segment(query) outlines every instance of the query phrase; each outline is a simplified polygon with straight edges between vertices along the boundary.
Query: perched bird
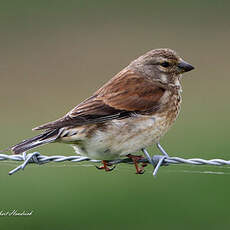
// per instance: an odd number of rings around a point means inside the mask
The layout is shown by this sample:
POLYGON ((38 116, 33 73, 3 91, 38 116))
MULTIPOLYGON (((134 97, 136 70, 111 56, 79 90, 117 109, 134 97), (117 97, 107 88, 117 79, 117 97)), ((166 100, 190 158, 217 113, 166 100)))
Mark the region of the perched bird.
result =
POLYGON ((181 82, 182 73, 190 71, 195 68, 186 62, 171 49, 156 49, 148 52, 133 61, 98 90, 90 97, 82 102, 60 119, 38 126, 33 130, 44 130, 44 132, 32 138, 25 140, 20 143, 15 145, 10 148, 13 153, 18 154, 41 145, 54 142, 68 143, 72 145, 77 154, 94 159, 102 160, 104 166, 100 167, 108 171, 112 170, 108 166, 108 160, 116 159, 122 157, 127 156, 131 158, 135 164, 137 173, 142 173, 143 169, 138 167, 137 162, 140 156, 132 155, 142 149, 154 144, 159 143, 160 138, 165 134, 176 119, 180 110, 181 98, 181 82))

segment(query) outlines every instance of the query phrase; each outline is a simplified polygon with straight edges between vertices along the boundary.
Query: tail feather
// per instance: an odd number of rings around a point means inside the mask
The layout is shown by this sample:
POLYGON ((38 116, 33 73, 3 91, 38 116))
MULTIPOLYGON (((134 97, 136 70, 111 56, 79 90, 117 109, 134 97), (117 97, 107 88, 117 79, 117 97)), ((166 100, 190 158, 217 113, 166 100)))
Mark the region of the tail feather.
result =
POLYGON ((55 130, 49 130, 43 133, 31 138, 25 140, 11 147, 10 150, 15 154, 19 154, 24 152, 28 150, 44 144, 52 142, 56 140, 58 136, 58 129, 53 129, 55 130))

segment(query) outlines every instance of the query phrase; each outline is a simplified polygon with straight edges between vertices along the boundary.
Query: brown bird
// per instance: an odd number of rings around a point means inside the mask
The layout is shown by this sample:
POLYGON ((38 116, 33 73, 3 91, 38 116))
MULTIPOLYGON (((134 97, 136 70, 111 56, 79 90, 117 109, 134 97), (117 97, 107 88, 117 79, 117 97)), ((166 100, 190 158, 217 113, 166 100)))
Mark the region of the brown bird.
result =
POLYGON ((45 130, 43 133, 22 142, 10 148, 14 154, 18 154, 47 143, 55 142, 59 142, 71 144, 75 150, 77 154, 94 159, 102 160, 104 166, 100 167, 108 171, 112 170, 108 166, 108 160, 116 159, 122 157, 127 156, 131 158, 135 164, 137 173, 142 173, 143 169, 138 167, 137 162, 141 156, 131 155, 153 144, 158 144, 161 137, 165 134, 176 119, 180 110, 181 98, 181 86, 180 82, 182 74, 195 68, 186 62, 171 49, 156 49, 150 51, 133 61, 125 68, 98 90, 90 97, 78 105, 63 117, 55 121, 34 128, 34 130, 45 130))

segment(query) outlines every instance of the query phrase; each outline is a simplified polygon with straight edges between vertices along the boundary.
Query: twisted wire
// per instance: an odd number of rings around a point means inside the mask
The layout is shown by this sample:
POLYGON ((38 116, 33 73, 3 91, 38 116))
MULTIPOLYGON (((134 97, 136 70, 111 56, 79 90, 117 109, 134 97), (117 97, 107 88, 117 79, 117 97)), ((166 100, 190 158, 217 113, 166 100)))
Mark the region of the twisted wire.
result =
MULTIPOLYGON (((24 153, 20 155, 14 155, 0 154, 0 161, 8 160, 17 161, 23 161, 23 163, 14 169, 9 172, 9 176, 19 171, 24 169, 27 165, 32 163, 37 164, 45 164, 51 162, 65 162, 63 161, 80 162, 87 161, 95 163, 100 163, 100 160, 92 160, 87 157, 79 156, 62 156, 58 155, 54 156, 48 156, 42 155, 38 152, 34 152, 28 154, 24 153)), ((185 159, 178 157, 170 157, 167 155, 155 155, 151 157, 145 149, 144 153, 146 157, 138 160, 139 163, 145 163, 152 164, 154 168, 153 175, 156 176, 160 166, 166 166, 172 164, 180 164, 203 165, 211 165, 215 166, 230 165, 230 160, 218 159, 214 159, 208 160, 197 158, 185 159)), ((116 165, 122 163, 133 164, 132 159, 128 158, 124 159, 120 159, 109 161, 107 162, 111 164, 116 165)))

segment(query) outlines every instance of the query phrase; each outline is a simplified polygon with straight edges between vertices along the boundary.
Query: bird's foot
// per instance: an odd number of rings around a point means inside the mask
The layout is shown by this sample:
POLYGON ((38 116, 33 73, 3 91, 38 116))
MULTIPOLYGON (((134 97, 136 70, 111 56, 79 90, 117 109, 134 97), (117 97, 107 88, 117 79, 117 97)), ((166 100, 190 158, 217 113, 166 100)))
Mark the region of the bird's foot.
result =
POLYGON ((96 168, 100 170, 104 169, 106 172, 114 170, 114 169, 116 166, 115 165, 112 167, 111 168, 107 166, 111 166, 113 165, 104 160, 102 160, 102 162, 103 166, 98 167, 100 166, 96 166, 96 168))
POLYGON ((144 173, 144 169, 143 168, 147 166, 147 163, 142 163, 141 168, 139 168, 138 163, 139 160, 145 158, 142 156, 137 156, 129 154, 127 156, 128 158, 129 156, 130 160, 131 158, 135 166, 136 170, 136 174, 142 174, 144 173))

